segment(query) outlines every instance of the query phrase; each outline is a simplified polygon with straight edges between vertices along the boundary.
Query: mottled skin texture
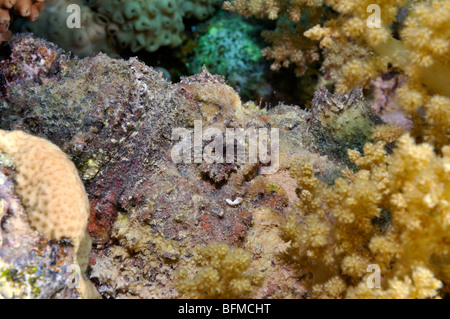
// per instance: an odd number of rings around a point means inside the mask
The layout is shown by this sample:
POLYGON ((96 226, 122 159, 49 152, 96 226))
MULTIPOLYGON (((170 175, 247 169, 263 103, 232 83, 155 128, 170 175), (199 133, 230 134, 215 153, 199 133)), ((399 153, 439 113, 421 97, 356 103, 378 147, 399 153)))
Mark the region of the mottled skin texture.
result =
MULTIPOLYGON (((88 229, 93 241, 91 264, 101 294, 108 297, 177 297, 173 284, 174 272, 180 264, 189 265, 193 246, 218 241, 241 247, 246 247, 249 231, 253 234, 252 245, 256 251, 267 244, 260 243, 261 237, 254 230, 254 213, 267 208, 276 216, 289 213, 292 203, 284 192, 267 180, 255 179, 262 165, 176 164, 171 157, 171 150, 174 143, 171 139, 172 130, 177 127, 193 129, 194 120, 203 120, 203 128, 213 125, 221 129, 241 127, 269 128, 276 127, 280 129, 280 170, 286 170, 296 161, 310 161, 320 179, 330 182, 334 179, 342 166, 338 161, 330 161, 325 151, 333 148, 316 146, 318 138, 306 132, 308 113, 295 106, 281 105, 266 112, 244 102, 219 76, 213 76, 206 71, 175 84, 169 83, 157 72, 134 59, 126 61, 111 59, 102 54, 81 60, 70 60, 59 54, 52 72, 44 73, 36 78, 24 76, 10 77, 12 70, 3 70, 3 77, 9 80, 7 93, 3 100, 1 130, 21 129, 50 140, 66 152, 75 163, 84 182, 91 206, 88 229), (151 240, 137 251, 133 243, 140 238, 139 232, 127 235, 116 221, 118 213, 127 218, 130 224, 145 230, 146 236, 177 244, 181 253, 176 257, 163 250, 154 250, 151 240), (125 278, 133 282, 135 289, 126 283, 127 291, 119 290, 119 282, 125 278), (243 197, 242 203, 234 207, 227 204, 226 199, 233 200, 238 197, 243 197), (140 263, 151 268, 139 267, 140 263)), ((298 290, 295 284, 278 283, 274 274, 263 283, 256 295, 265 296, 285 295, 298 290)), ((276 257, 274 248, 263 257, 272 274, 283 264, 276 257)), ((29 41, 47 47, 45 43, 28 38, 18 37, 12 41, 12 53, 26 50, 23 41, 29 41)), ((270 224, 276 234, 277 221, 270 224)), ((283 269, 286 278, 291 270, 283 269)), ((321 135, 321 145, 327 142, 321 135)))

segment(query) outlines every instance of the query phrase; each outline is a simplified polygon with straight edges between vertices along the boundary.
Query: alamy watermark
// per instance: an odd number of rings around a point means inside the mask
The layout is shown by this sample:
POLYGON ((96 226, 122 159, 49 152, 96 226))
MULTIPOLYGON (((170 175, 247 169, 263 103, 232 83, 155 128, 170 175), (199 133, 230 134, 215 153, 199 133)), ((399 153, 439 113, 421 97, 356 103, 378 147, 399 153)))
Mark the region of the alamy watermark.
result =
MULTIPOLYGON (((367 19, 366 20, 366 26, 371 29, 377 28, 376 29, 382 28, 381 27, 381 9, 379 5, 377 4, 371 4, 367 6, 367 13, 371 13, 367 19)), ((400 8, 401 9, 412 10, 413 7, 418 4, 432 4, 431 0, 413 0, 406 3, 404 7, 400 8)))
POLYGON ((66 24, 69 29, 80 28, 81 28, 81 9, 79 5, 75 4, 71 4, 67 6, 66 12, 70 14, 66 20, 66 24))
POLYGON ((372 29, 375 28, 381 28, 381 9, 379 5, 375 4, 370 4, 367 8, 367 12, 372 14, 367 18, 366 23, 367 27, 372 29))
POLYGON ((190 130, 185 128, 175 128, 172 132, 172 140, 177 142, 173 147, 171 151, 172 160, 176 163, 196 163, 200 164, 204 161, 207 163, 227 163, 232 164, 261 163, 260 170, 260 174, 273 174, 277 172, 279 168, 279 129, 275 128, 270 128, 270 150, 269 147, 269 129, 263 128, 226 128, 225 132, 216 127, 210 127, 203 130, 202 121, 198 120, 194 122, 194 129, 190 130), (205 147, 204 142, 209 142, 205 147), (246 139, 249 139, 246 145, 246 139))
POLYGON ((379 265, 375 264, 371 264, 367 267, 366 272, 371 273, 373 274, 369 275, 366 281, 367 286, 371 289, 376 288, 381 288, 381 271, 379 265))
POLYGON ((68 271, 69 275, 67 278, 65 283, 68 288, 74 289, 78 289, 81 287, 81 283, 82 277, 80 266, 77 264, 70 264, 69 266, 68 264, 67 273, 68 271))

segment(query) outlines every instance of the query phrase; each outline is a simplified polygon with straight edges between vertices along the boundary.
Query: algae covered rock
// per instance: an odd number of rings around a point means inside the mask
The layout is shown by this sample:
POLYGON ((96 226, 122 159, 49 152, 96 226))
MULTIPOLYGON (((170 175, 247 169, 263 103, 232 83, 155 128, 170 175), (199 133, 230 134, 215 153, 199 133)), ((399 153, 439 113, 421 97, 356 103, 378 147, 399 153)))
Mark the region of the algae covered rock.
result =
POLYGON ((312 104, 311 116, 310 121, 311 133, 318 137, 317 145, 321 145, 326 153, 335 154, 334 159, 347 159, 346 153, 348 149, 356 149, 361 151, 365 143, 371 140, 372 131, 376 125, 384 123, 375 113, 369 105, 365 102, 361 88, 357 88, 344 95, 335 94, 330 93, 325 86, 321 86, 315 92, 312 104))

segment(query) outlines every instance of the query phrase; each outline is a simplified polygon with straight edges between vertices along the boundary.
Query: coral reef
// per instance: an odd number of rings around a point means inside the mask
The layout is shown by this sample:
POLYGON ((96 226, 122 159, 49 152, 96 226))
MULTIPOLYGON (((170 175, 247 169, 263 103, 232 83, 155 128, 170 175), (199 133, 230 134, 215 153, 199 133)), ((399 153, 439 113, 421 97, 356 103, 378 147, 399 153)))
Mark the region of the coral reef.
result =
POLYGON ((201 246, 197 247, 193 257, 196 263, 199 268, 192 279, 187 270, 181 269, 176 280, 176 285, 181 296, 185 298, 210 298, 214 299, 221 298, 238 298, 247 297, 252 291, 254 286, 258 285, 262 280, 262 274, 255 275, 248 271, 253 257, 242 249, 238 248, 230 248, 226 243, 212 243, 207 246, 201 246))
POLYGON ((83 185, 73 164, 61 150, 47 140, 29 135, 21 131, 7 132, 0 129, 0 150, 6 154, 12 157, 17 168, 15 189, 27 211, 31 226, 35 228, 46 237, 58 240, 65 238, 73 240, 75 247, 78 248, 85 231, 89 214, 89 203, 83 185))
MULTIPOLYGON (((13 159, 2 154, 0 162, 0 219, 2 226, 0 233, 0 298, 50 298, 63 289, 70 274, 67 266, 73 264, 74 252, 73 247, 60 243, 51 243, 36 231, 32 229, 27 220, 27 214, 18 197, 14 192, 14 163, 13 159)), ((76 297, 77 293, 73 290, 67 290, 66 297, 76 297)))
POLYGON ((204 19, 214 12, 216 7, 221 4, 221 0, 212 0, 202 1, 190 0, 186 1, 174 0, 163 0, 157 1, 153 0, 121 2, 113 2, 105 0, 93 0, 88 4, 98 13, 98 19, 106 22, 106 31, 109 37, 114 39, 120 48, 130 48, 133 53, 143 49, 150 52, 156 51, 159 47, 169 45, 173 47, 180 45, 182 42, 182 31, 184 30, 183 17, 194 17, 198 19, 204 19))
POLYGON ((307 38, 302 34, 307 30, 326 18, 331 13, 327 10, 323 10, 321 1, 298 0, 294 1, 272 0, 233 0, 224 2, 224 9, 245 16, 250 23, 259 25, 264 29, 260 35, 265 41, 261 54, 271 63, 270 68, 272 72, 265 72, 264 76, 272 87, 268 100, 269 104, 275 105, 280 101, 297 105, 306 108, 310 108, 312 99, 320 74, 319 70, 321 59, 320 49, 317 42, 307 38))
POLYGON ((204 64, 211 73, 224 76, 229 84, 238 91, 240 96, 245 99, 249 99, 257 97, 262 97, 270 94, 270 86, 264 79, 264 75, 267 71, 265 65, 262 60, 260 43, 255 38, 260 31, 258 27, 244 21, 238 16, 232 16, 221 12, 208 21, 203 25, 198 26, 196 30, 199 34, 195 40, 196 45, 193 51, 187 59, 186 66, 190 74, 195 74, 201 71, 204 64))
MULTIPOLYGON (((346 158, 347 149, 356 149, 361 150, 365 143, 371 139, 372 129, 383 122, 372 110, 365 101, 362 90, 357 88, 344 95, 335 94, 331 94, 324 86, 320 86, 315 92, 311 107, 310 124, 312 128, 310 132, 318 136, 325 133, 324 140, 323 147, 339 147, 328 151, 331 154, 335 154, 336 158, 346 158), (329 143, 333 139, 335 143, 329 143)), ((323 144, 318 140, 319 145, 323 144)))
POLYGON ((105 23, 97 18, 94 12, 87 6, 83 0, 52 0, 47 2, 47 5, 37 20, 33 22, 23 21, 18 21, 13 26, 14 31, 27 32, 31 32, 50 41, 80 57, 88 56, 96 52, 102 52, 115 57, 119 56, 112 40, 108 39, 105 27, 105 23), (69 5, 77 5, 80 9, 80 27, 69 28, 68 21, 73 22, 73 11, 68 10, 69 5))
MULTIPOLYGON (((194 74, 171 83, 163 68, 153 69, 135 58, 123 61, 102 53, 80 59, 31 34, 15 35, 0 50, 0 296, 10 298, 69 298, 92 297, 129 298, 448 298, 450 280, 450 142, 450 94, 448 88, 448 27, 449 1, 412 2, 404 0, 381 1, 379 21, 370 1, 328 0, 236 0, 225 2, 224 8, 255 20, 236 19, 231 13, 222 13, 198 28, 198 44, 189 66, 194 74), (247 99, 246 89, 260 90, 267 75, 290 73, 305 78, 307 90, 316 90, 312 99, 302 93, 302 107, 282 103, 266 109, 247 99), (251 38, 254 24, 268 29, 262 33, 271 46, 262 50, 251 38), (72 266, 78 266, 82 275, 79 289, 71 289, 72 266), (262 55, 272 60, 272 71, 259 68, 262 55), (244 82, 240 73, 252 73, 244 82), (322 76, 310 81, 320 68, 322 76), (221 40, 224 51, 216 45, 221 40), (241 88, 239 93, 230 84, 241 88)), ((148 59, 157 56, 148 52, 182 43, 184 26, 211 15, 220 1, 114 1, 81 1, 86 25, 71 44, 82 57, 97 50, 130 51, 146 50, 148 59)), ((46 1, 50 9, 41 14, 43 24, 54 15, 59 24, 68 16, 51 11, 68 5, 67 0, 46 1)))
POLYGON ((310 281, 312 296, 319 297, 375 298, 430 298, 438 296, 443 285, 448 283, 448 224, 449 176, 448 172, 449 148, 444 146, 442 157, 435 154, 429 144, 415 144, 411 137, 405 135, 398 139, 397 146, 391 155, 387 155, 382 142, 364 145, 364 157, 357 151, 349 150, 349 158, 361 169, 355 173, 348 172, 345 177, 337 179, 332 187, 327 187, 315 178, 311 166, 306 164, 291 171, 298 179, 299 200, 296 204, 295 213, 288 217, 281 229, 281 236, 289 245, 286 251, 286 258, 295 263, 302 272, 309 272, 313 275, 310 281), (379 266, 381 281, 381 290, 366 284, 370 279, 369 265, 379 266))
MULTIPOLYGON (((88 229, 93 241, 93 249, 90 255, 88 274, 104 298, 173 298, 179 295, 174 283, 177 269, 197 269, 192 259, 195 246, 219 242, 251 251, 255 262, 248 269, 256 274, 264 271, 268 275, 254 291, 254 296, 301 296, 305 291, 295 279, 294 268, 284 265, 277 256, 277 247, 283 244, 276 236, 279 216, 287 214, 292 204, 289 196, 295 189, 287 189, 287 171, 293 163, 307 161, 313 164, 319 177, 330 184, 344 167, 344 161, 331 160, 333 154, 326 153, 329 148, 317 147, 318 137, 308 133, 310 113, 293 106, 283 105, 263 111, 250 102, 242 103, 238 94, 219 76, 210 74, 206 69, 175 84, 167 82, 160 73, 134 59, 126 61, 112 59, 102 54, 81 60, 72 59, 44 41, 23 35, 12 37, 10 57, 2 61, 6 67, 0 71, 7 89, 3 98, 1 130, 19 129, 50 140, 61 148, 74 162, 85 185, 91 207, 88 229), (224 132, 229 128, 279 128, 279 166, 278 174, 261 177, 264 163, 176 163, 171 150, 176 142, 170 139, 174 128, 194 129, 194 121, 202 120, 203 130, 218 128, 224 132), (30 47, 46 53, 39 62, 30 58, 30 47), (35 72, 41 66, 52 65, 48 71, 35 72), (253 226, 254 219, 269 226, 253 226), (268 231, 270 237, 260 236, 268 231)), ((310 130, 317 132, 328 129, 314 122, 310 130)), ((205 138, 205 147, 211 142, 205 138)))
POLYGON ((223 0, 187 0, 183 1, 180 1, 179 6, 180 4, 181 11, 183 16, 188 18, 195 17, 196 19, 203 20, 214 13, 218 7, 222 6, 223 0))
POLYGON ((9 40, 11 36, 11 31, 8 29, 12 21, 12 11, 20 16, 25 17, 31 21, 35 21, 38 17, 45 4, 45 0, 0 0, 0 43, 9 40))
POLYGON ((47 2, 47 8, 36 22, 32 23, 23 22, 17 25, 18 30, 31 32, 57 44, 63 48, 81 57, 85 57, 95 53, 102 52, 114 57, 118 57, 118 51, 129 48, 133 53, 142 50, 153 52, 164 45, 173 47, 181 45, 184 27, 183 18, 189 18, 204 19, 213 13, 222 2, 221 0, 200 1, 196 0, 183 1, 179 0, 148 0, 142 1, 76 0, 72 1, 64 0, 55 0, 47 2), (68 6, 74 4, 80 7, 81 13, 80 27, 70 29, 66 23, 73 12, 67 10, 68 6))
POLYGON ((248 16, 264 17, 277 20, 279 26, 277 30, 266 32, 266 38, 272 42, 272 47, 265 49, 265 55, 275 59, 273 68, 278 69, 280 65, 288 66, 291 62, 296 63, 298 76, 303 74, 306 65, 317 59, 317 49, 311 49, 311 44, 304 42, 308 40, 319 41, 324 59, 321 68, 325 76, 334 80, 339 94, 358 86, 366 87, 381 74, 386 74, 394 71, 404 75, 402 83, 395 91, 395 100, 401 108, 393 120, 410 126, 406 120, 412 120, 414 124, 411 134, 419 141, 424 140, 439 149, 449 143, 450 129, 448 109, 450 109, 448 74, 449 19, 450 5, 448 1, 411 2, 404 0, 383 1, 379 4, 373 4, 370 0, 357 2, 345 0, 304 1, 235 0, 225 2, 224 8, 248 16), (279 27, 283 22, 291 25, 290 29, 279 27), (316 56, 313 60, 307 58, 316 56))
MULTIPOLYGON (((26 172, 41 162, 37 162, 32 158, 28 158, 24 163, 24 156, 18 156, 16 151, 14 159, 0 152, 0 220, 2 227, 0 231, 0 298, 95 298, 99 296, 91 282, 85 279, 84 275, 87 265, 87 257, 91 248, 88 235, 83 238, 82 246, 78 247, 66 239, 56 242, 52 236, 45 236, 41 231, 48 234, 48 229, 36 224, 29 216, 35 212, 24 208, 22 202, 29 202, 30 197, 26 194, 19 199, 17 181, 22 179, 26 172)), ((58 221, 47 217, 48 224, 55 226, 73 227, 68 220, 58 221)), ((55 198, 50 198, 49 203, 62 198, 54 191, 47 193, 55 198)), ((37 201, 41 202, 46 193, 42 192, 38 196, 37 201)), ((20 135, 24 138, 25 133, 11 132, 10 136, 20 135)), ((2 132, 2 150, 5 143, 5 134, 2 132)), ((27 187, 34 185, 38 188, 42 185, 29 183, 27 187)), ((53 146, 51 152, 59 151, 53 146)), ((80 229, 81 234, 85 234, 85 229, 80 229)), ((25 136, 25 139, 38 139, 25 136)), ((66 233, 67 237, 72 237, 70 233, 66 233)), ((70 207, 63 206, 60 208, 65 209, 70 207)), ((84 219, 84 228, 87 223, 84 219)), ((16 146, 10 143, 10 147, 16 146)), ((44 223, 46 218, 42 216, 44 223)), ((11 142, 11 137, 7 140, 11 142)), ((26 154, 26 150, 21 150, 26 154)))
POLYGON ((274 60, 271 66, 271 70, 278 70, 282 67, 287 67, 294 65, 297 76, 303 76, 308 66, 314 62, 319 60, 319 48, 314 42, 304 37, 303 34, 309 26, 319 23, 319 18, 324 14, 321 8, 321 1, 301 0, 302 1, 264 0, 234 0, 224 2, 224 9, 238 13, 246 17, 266 18, 272 20, 277 20, 277 28, 274 30, 267 30, 262 33, 263 38, 273 46, 262 49, 262 54, 269 59, 274 60))
POLYGON ((151 0, 147 0, 143 3, 138 1, 116 2, 105 0, 93 0, 90 5, 98 14, 100 20, 105 21, 107 36, 114 38, 120 48, 125 48, 130 47, 132 52, 136 52, 142 49, 152 52, 164 45, 178 46, 182 42, 181 37, 181 33, 184 29, 183 18, 183 13, 179 5, 180 1, 172 0, 155 1, 151 0))
MULTIPOLYGON (((366 9, 371 3, 367 1, 358 4, 347 1, 329 1, 328 5, 341 14, 338 18, 326 22, 323 27, 317 26, 304 34, 311 39, 321 39, 321 45, 333 51, 333 47, 340 47, 348 45, 351 40, 351 47, 365 48, 364 54, 350 55, 345 63, 339 67, 336 75, 337 89, 342 92, 356 85, 366 85, 379 74, 388 71, 388 66, 407 75, 404 82, 396 92, 397 101, 406 113, 411 115, 416 127, 414 133, 416 137, 421 137, 439 149, 449 143, 450 127, 448 120, 449 96, 447 76, 448 72, 448 50, 449 40, 448 25, 449 3, 445 1, 417 2, 408 7, 408 13, 404 21, 398 21, 399 10, 406 5, 407 1, 387 1, 379 6, 380 26, 375 28, 366 23, 368 16, 366 9), (393 33, 392 28, 394 21, 401 23, 397 39, 393 33), (420 116, 421 111, 424 115, 420 116)), ((325 51, 331 61, 337 53, 329 54, 325 51)), ((359 49, 352 49, 356 52, 363 52, 359 49)))

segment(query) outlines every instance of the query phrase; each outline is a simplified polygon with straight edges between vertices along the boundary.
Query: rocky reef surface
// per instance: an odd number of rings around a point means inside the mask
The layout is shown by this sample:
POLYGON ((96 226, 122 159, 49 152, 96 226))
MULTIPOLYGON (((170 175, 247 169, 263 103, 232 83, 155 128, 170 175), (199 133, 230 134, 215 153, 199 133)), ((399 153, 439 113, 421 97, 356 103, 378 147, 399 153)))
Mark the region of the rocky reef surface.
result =
MULTIPOLYGON (((352 93, 347 99, 358 100, 355 108, 342 110, 335 103, 344 103, 346 98, 332 98, 326 90, 316 92, 315 119, 311 121, 311 113, 293 105, 279 105, 268 110, 258 108, 252 101, 244 102, 222 77, 210 74, 205 68, 197 75, 183 78, 179 83, 169 83, 160 73, 133 58, 128 60, 113 59, 101 54, 82 59, 71 59, 65 52, 51 44, 27 35, 15 35, 9 44, 3 44, 0 50, 0 130, 20 130, 49 140, 61 148, 74 162, 84 183, 90 202, 90 217, 87 229, 93 241, 87 274, 103 298, 172 298, 181 297, 176 287, 176 277, 180 269, 194 270, 195 246, 219 242, 241 248, 252 256, 251 271, 265 275, 250 296, 259 298, 302 297, 307 293, 290 266, 284 263, 279 253, 287 245, 278 236, 279 218, 289 214, 296 197, 296 180, 289 175, 289 169, 297 163, 310 163, 319 179, 331 183, 347 165, 346 152, 350 139, 361 138, 360 147, 364 144, 369 129, 380 120, 368 110, 360 94, 352 93), (226 129, 279 128, 279 170, 274 174, 262 174, 267 163, 178 163, 173 158, 173 147, 178 142, 171 139, 174 129, 181 128, 193 131, 196 121, 201 121, 204 130, 215 127, 225 133, 226 129), (353 134, 343 131, 342 127, 354 118, 359 118, 353 134), (334 108, 325 103, 324 99, 334 101, 334 108)), ((29 227, 10 227, 13 220, 26 225, 23 209, 13 189, 14 165, 1 157, 0 217, 3 231, 0 252, 0 269, 6 269, 5 263, 18 270, 18 275, 2 272, 0 280, 1 297, 76 297, 76 292, 67 292, 64 283, 68 275, 65 267, 71 263, 71 245, 63 241, 55 242, 46 240, 29 227), (17 240, 34 253, 16 255, 17 240), (29 272, 41 272, 39 279, 30 284, 29 272), (13 286, 27 295, 11 294, 12 288, 2 289, 13 286), (48 280, 50 275, 60 279, 48 280)))
POLYGON ((69 284, 71 273, 71 267, 74 255, 73 246, 66 243, 49 240, 30 227, 25 210, 14 190, 14 167, 12 159, 2 155, 0 162, 0 218, 2 222, 0 232, 0 298, 48 298, 52 297, 67 298, 76 298, 80 296, 75 289, 71 289, 69 284))

